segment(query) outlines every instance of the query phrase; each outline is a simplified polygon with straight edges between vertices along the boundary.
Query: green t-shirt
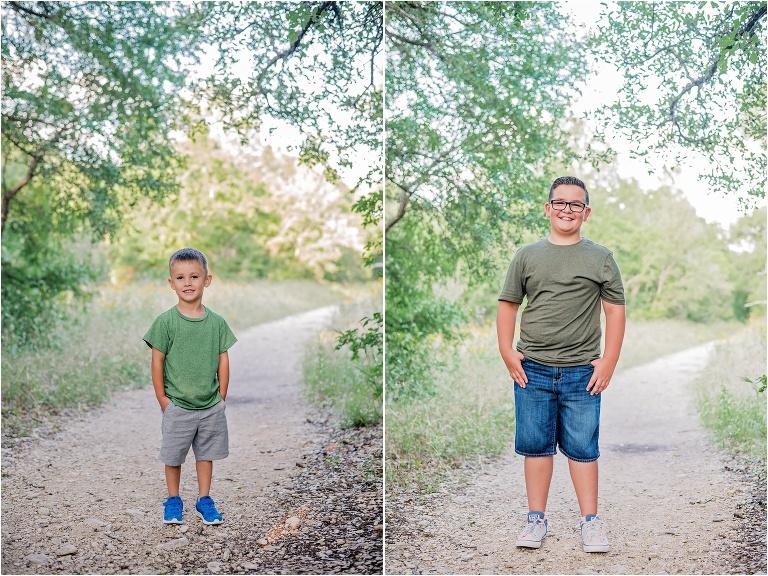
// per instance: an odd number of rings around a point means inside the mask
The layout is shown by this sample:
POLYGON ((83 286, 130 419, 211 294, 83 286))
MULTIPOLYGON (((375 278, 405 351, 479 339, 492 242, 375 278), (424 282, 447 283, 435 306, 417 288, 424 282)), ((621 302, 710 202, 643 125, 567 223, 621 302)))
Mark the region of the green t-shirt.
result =
POLYGON ((175 306, 157 317, 144 337, 144 342, 165 354, 164 371, 165 393, 177 406, 188 409, 205 409, 217 404, 221 399, 217 375, 219 355, 230 348, 237 340, 224 319, 207 308, 202 318, 189 318, 182 315, 175 306))
POLYGON ((575 366, 587 364, 601 355, 601 300, 614 304, 625 304, 623 287, 619 269, 610 250, 583 237, 578 243, 571 245, 556 245, 545 239, 521 247, 513 257, 499 300, 520 303, 527 297, 527 304, 522 313, 520 338, 516 349, 529 359, 550 366, 575 366))

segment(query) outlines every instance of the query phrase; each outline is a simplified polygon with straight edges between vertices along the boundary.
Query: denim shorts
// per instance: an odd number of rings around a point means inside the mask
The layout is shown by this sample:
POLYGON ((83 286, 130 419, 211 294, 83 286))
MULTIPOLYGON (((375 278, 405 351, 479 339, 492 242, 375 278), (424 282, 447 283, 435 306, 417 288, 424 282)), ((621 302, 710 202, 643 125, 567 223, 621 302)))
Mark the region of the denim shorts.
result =
POLYGON ((586 389, 595 368, 590 364, 572 367, 550 367, 524 358, 522 365, 528 379, 527 387, 515 386, 515 403, 516 423, 515 452, 524 456, 539 457, 556 455, 558 446, 568 459, 580 462, 593 462, 600 456, 598 444, 601 394, 592 395, 586 389))
POLYGON ((228 456, 228 432, 224 401, 221 401, 209 408, 200 410, 191 410, 179 407, 171 401, 163 412, 162 423, 162 446, 158 458, 165 464, 171 466, 180 466, 184 462, 191 446, 197 461, 210 461, 223 459, 228 456))

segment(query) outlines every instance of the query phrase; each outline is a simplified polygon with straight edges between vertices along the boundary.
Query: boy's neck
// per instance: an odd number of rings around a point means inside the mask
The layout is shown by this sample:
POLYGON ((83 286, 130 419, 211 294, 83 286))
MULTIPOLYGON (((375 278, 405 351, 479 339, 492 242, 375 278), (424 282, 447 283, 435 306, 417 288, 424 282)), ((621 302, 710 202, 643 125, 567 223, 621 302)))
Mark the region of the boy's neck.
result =
POLYGON ((184 302, 180 300, 176 306, 177 310, 183 315, 190 318, 202 318, 205 314, 205 308, 202 304, 202 300, 191 302, 184 302))
POLYGON ((571 245, 576 244, 580 242, 582 238, 579 232, 572 235, 560 235, 553 231, 552 230, 548 238, 549 242, 556 245, 571 245))

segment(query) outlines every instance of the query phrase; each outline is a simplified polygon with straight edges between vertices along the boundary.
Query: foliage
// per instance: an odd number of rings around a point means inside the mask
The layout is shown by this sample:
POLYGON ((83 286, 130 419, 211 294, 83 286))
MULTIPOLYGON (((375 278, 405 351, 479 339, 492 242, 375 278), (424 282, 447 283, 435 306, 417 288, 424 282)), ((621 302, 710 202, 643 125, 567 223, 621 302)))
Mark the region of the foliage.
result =
POLYGON ((182 58, 189 38, 181 16, 184 7, 141 2, 7 2, 2 4, 2 219, 3 243, 2 253, 3 347, 46 343, 46 334, 64 313, 67 301, 84 294, 83 285, 98 273, 85 252, 69 254, 76 237, 99 236, 116 228, 126 210, 141 198, 160 198, 176 189, 178 157, 169 136, 176 123, 179 108, 176 93, 186 79, 182 66, 190 61, 182 58))
POLYGON ((318 172, 296 165, 294 158, 277 155, 268 147, 255 154, 229 146, 202 131, 193 139, 179 145, 187 157, 187 167, 181 178, 181 191, 161 203, 141 202, 137 210, 124 219, 124 225, 110 244, 116 276, 130 277, 138 270, 164 269, 169 255, 180 246, 192 245, 206 253, 216 274, 228 278, 306 278, 355 280, 365 275, 360 255, 361 243, 359 218, 350 213, 350 200, 344 186, 328 184, 318 172))
MULTIPOLYGON (((678 318, 701 322, 734 319, 734 299, 759 270, 732 266, 738 255, 729 250, 726 234, 714 224, 709 224, 697 216, 694 209, 681 194, 667 187, 644 192, 635 181, 619 180, 612 185, 606 185, 604 193, 591 195, 593 211, 583 229, 584 235, 612 250, 622 272, 629 316, 638 319, 678 318)), ((737 319, 745 318, 743 307, 737 319)))
POLYGON ((766 323, 762 320, 754 323, 728 340, 717 344, 708 364, 695 384, 698 392, 698 405, 703 423, 719 444, 730 452, 757 462, 764 472, 766 455, 766 398, 765 394, 766 338, 766 323))
POLYGON ((362 350, 365 355, 371 355, 374 359, 382 356, 383 341, 381 329, 383 321, 383 317, 382 313, 376 312, 370 317, 364 317, 360 322, 363 328, 367 328, 362 334, 356 329, 352 329, 344 331, 340 331, 335 350, 338 350, 345 346, 349 346, 349 349, 352 354, 352 359, 357 360, 362 350))
POLYGON ((514 435, 515 422, 513 389, 499 356, 493 326, 489 324, 482 327, 472 327, 462 342, 451 350, 432 353, 446 363, 455 360, 455 369, 442 374, 434 383, 435 394, 412 402, 395 401, 388 393, 387 405, 386 438, 387 482, 396 489, 419 483, 422 489, 430 490, 439 477, 450 469, 471 462, 497 456, 505 451, 514 435))
POLYGON ((642 156, 654 150, 679 162, 693 151, 704 156, 712 169, 701 176, 711 189, 736 194, 740 201, 750 206, 756 198, 764 198, 766 179, 766 83, 766 3, 740 2, 623 2, 609 5, 593 42, 593 54, 612 63, 624 73, 624 81, 617 100, 603 111, 605 123, 626 133, 637 146, 636 153, 642 156))
MULTIPOLYGON (((355 194, 362 216, 333 219, 339 212, 349 213, 353 198, 325 203, 320 178, 301 173, 292 183, 310 202, 261 185, 275 174, 266 167, 255 180, 253 167, 216 153, 209 168, 202 160, 184 169, 178 128, 207 135, 197 105, 210 118, 211 109, 223 113, 232 127, 256 126, 268 116, 294 122, 306 135, 301 158, 309 164, 326 165, 329 178, 336 179, 335 167, 349 167, 354 153, 380 149, 381 83, 376 83, 374 62, 381 39, 381 3, 201 3, 87 2, 81 3, 13 2, 3 4, 3 181, 3 231, 7 220, 13 237, 4 232, 3 270, 41 289, 35 297, 47 297, 52 311, 57 300, 77 294, 90 276, 64 257, 52 257, 58 242, 66 242, 75 234, 108 239, 126 272, 165 260, 177 241, 198 237, 221 271, 249 277, 312 277, 353 280, 365 275, 358 262, 359 246, 328 239, 335 224, 337 238, 364 223, 375 222, 381 209, 381 194, 376 192, 377 160, 355 194), (218 52, 221 57, 210 81, 198 90, 199 78, 186 76, 202 52, 218 52), (231 64, 241 48, 252 49, 258 64, 253 83, 240 81, 231 64), (31 244, 43 249, 47 268, 42 272, 32 255, 31 244), (46 238, 34 237, 42 229, 46 238)), ((4 307, 4 314, 32 312, 21 300, 21 280, 13 290, 7 275, 8 289, 2 294, 20 303, 4 307)), ((380 235, 371 232, 369 241, 380 244, 380 235)), ((200 145, 192 154, 208 150, 200 145)))
POLYGON ((35 235, 16 234, 19 220, 13 220, 5 233, 2 248, 2 265, 0 287, 2 298, 2 346, 4 351, 16 353, 19 348, 44 346, 55 343, 51 328, 72 314, 78 313, 73 301, 86 298, 89 294, 84 285, 86 281, 95 279, 101 271, 75 243, 52 235, 42 222, 30 222, 27 230, 36 230, 35 235))
MULTIPOLYGON (((227 126, 239 130, 245 141, 253 129, 259 128, 267 117, 285 121, 299 129, 304 137, 299 147, 301 160, 310 165, 324 166, 326 177, 332 182, 338 181, 340 169, 351 169, 355 161, 369 162, 366 173, 354 189, 363 192, 354 206, 366 225, 379 225, 382 210, 380 154, 383 86, 377 64, 382 42, 382 2, 336 2, 312 0, 305 2, 200 3, 197 14, 209 43, 218 51, 218 59, 202 93, 211 107, 221 113, 227 126), (246 53, 250 71, 244 80, 237 65, 246 53)), ((376 234, 368 246, 369 257, 373 259, 382 239, 376 234)))
POLYGON ((2 50, 3 70, 2 130, 3 148, 3 230, 12 204, 33 180, 45 182, 50 209, 44 216, 59 229, 72 230, 85 220, 97 234, 114 228, 124 207, 141 197, 159 198, 176 187, 174 169, 177 157, 169 137, 178 113, 177 91, 184 83, 184 59, 188 37, 180 16, 181 5, 162 5, 146 2, 103 3, 11 2, 3 4, 2 50))
POLYGON ((393 207, 386 216, 387 337, 387 389, 396 395, 419 393, 431 379, 431 346, 435 338, 454 338, 464 316, 460 306, 437 294, 433 286, 461 276, 477 283, 492 276, 501 253, 527 229, 541 229, 536 216, 550 183, 547 167, 555 161, 568 162, 571 157, 567 109, 586 73, 585 56, 554 5, 546 3, 438 2, 387 2, 386 9, 387 71, 386 173, 387 205, 393 207))
POLYGON ((737 287, 733 294, 734 316, 740 320, 746 320, 750 317, 765 316, 766 304, 766 269, 768 241, 766 226, 768 210, 764 207, 742 218, 734 224, 729 231, 729 240, 736 251, 729 260, 732 270, 731 275, 738 278, 737 287))

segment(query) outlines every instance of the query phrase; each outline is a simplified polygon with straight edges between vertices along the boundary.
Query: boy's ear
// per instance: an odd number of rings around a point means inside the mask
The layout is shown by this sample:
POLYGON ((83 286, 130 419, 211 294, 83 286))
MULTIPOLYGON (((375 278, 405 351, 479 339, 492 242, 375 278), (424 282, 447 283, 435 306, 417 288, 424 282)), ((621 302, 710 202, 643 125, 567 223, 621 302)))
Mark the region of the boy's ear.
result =
POLYGON ((171 288, 175 290, 173 285, 173 281, 172 278, 168 278, 168 283, 171 288))
POLYGON ((206 276, 204 283, 204 287, 208 287, 211 283, 212 279, 212 275, 210 274, 206 276))

